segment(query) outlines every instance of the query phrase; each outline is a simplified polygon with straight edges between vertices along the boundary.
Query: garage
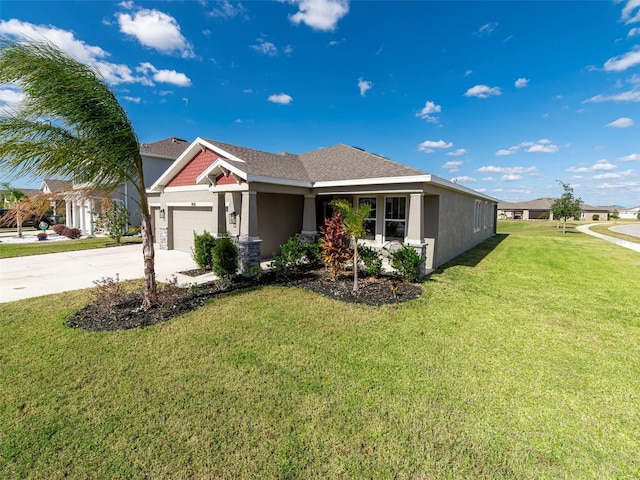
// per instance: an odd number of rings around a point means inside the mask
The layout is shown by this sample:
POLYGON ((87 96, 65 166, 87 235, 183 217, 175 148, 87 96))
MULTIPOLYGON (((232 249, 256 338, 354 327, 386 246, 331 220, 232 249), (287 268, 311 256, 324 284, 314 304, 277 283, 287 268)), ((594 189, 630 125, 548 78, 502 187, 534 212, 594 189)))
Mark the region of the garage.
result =
POLYGON ((213 231, 213 215, 211 207, 173 207, 171 210, 172 222, 173 228, 170 229, 173 235, 173 249, 188 252, 192 252, 194 232, 201 234, 205 230, 209 232, 213 231))

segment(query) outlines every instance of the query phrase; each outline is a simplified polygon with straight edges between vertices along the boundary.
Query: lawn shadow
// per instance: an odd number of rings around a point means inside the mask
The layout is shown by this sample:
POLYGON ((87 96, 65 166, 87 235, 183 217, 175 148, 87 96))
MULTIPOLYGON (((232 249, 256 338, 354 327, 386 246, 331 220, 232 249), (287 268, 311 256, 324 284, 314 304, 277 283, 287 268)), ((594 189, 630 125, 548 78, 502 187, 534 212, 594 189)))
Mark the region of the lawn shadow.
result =
POLYGON ((501 243, 510 235, 508 234, 497 234, 488 239, 437 268, 433 273, 443 273, 446 269, 457 266, 475 267, 501 243))

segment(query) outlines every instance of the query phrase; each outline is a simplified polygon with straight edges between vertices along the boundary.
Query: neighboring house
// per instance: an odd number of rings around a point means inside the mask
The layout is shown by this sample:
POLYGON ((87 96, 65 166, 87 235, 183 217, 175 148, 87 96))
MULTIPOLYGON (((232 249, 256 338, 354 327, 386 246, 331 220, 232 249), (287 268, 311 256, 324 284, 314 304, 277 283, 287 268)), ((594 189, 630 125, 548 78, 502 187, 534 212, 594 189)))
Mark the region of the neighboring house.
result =
POLYGON ((57 219, 67 214, 66 206, 66 202, 64 199, 64 193, 73 190, 73 185, 71 181, 55 179, 43 179, 40 186, 40 191, 45 194, 53 197, 51 204, 53 212, 57 219))
POLYGON ((640 206, 636 206, 636 207, 626 209, 618 207, 619 217, 621 219, 638 219, 638 213, 640 213, 640 206))
MULTIPOLYGON (((143 171, 145 188, 151 186, 157 179, 184 151, 190 144, 186 141, 173 136, 156 142, 140 145, 140 150, 143 162, 143 171)), ((99 211, 103 197, 86 193, 86 186, 72 185, 71 191, 75 189, 77 193, 68 193, 64 195, 66 202, 66 224, 80 229, 85 235, 93 235, 95 228, 94 212, 99 211)), ((139 197, 133 185, 129 182, 121 187, 113 194, 112 198, 123 203, 130 212, 130 225, 140 225, 140 219, 138 202, 139 197)))
POLYGON ((304 240, 315 238, 325 218, 331 215, 330 201, 344 197, 356 205, 366 203, 372 205, 367 243, 379 248, 398 242, 409 244, 427 258, 426 269, 435 268, 495 234, 496 200, 465 187, 357 148, 341 144, 299 155, 287 153, 274 154, 201 138, 197 138, 158 179, 147 192, 152 213, 155 237, 161 249, 175 249, 188 252, 192 249, 194 232, 200 233, 206 230, 217 236, 228 234, 237 239, 243 269, 271 257, 288 238, 300 233, 304 240))
MULTIPOLYGON (((497 207, 498 209, 498 218, 503 219, 528 220, 546 219, 553 220, 554 218, 552 210, 552 206, 557 198, 541 198, 523 202, 499 202, 497 207)), ((589 221, 593 221, 594 215, 598 215, 599 220, 607 220, 607 216, 609 211, 609 207, 594 206, 582 203, 581 208, 582 210, 580 220, 589 221)))

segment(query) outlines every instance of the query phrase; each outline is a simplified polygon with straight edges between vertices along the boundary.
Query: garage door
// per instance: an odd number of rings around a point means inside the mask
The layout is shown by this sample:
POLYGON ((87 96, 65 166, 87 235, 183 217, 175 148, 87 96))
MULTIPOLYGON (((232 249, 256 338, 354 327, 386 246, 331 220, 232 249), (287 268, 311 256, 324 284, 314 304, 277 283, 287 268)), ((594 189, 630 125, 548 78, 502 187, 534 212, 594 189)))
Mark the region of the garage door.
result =
POLYGON ((190 253, 193 246, 193 239, 194 231, 199 234, 205 230, 212 232, 213 217, 212 208, 187 207, 187 208, 172 208, 173 223, 172 221, 173 245, 173 249, 190 253))

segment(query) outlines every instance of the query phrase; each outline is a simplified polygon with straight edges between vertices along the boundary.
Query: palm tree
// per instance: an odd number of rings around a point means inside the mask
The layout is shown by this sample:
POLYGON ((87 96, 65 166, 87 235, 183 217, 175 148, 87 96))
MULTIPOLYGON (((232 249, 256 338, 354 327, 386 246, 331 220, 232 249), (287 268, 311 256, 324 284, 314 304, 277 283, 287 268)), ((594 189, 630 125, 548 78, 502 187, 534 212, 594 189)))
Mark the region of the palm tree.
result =
POLYGON ((21 201, 28 197, 25 193, 14 187, 8 182, 2 182, 0 185, 2 196, 2 203, 7 209, 7 211, 3 217, 3 220, 15 220, 17 227, 17 234, 18 238, 23 238, 22 229, 22 222, 24 218, 22 215, 21 201))
POLYGON ((44 42, 19 43, 8 39, 0 39, 0 83, 19 84, 25 95, 25 100, 20 108, 0 119, 0 168, 11 172, 36 176, 60 176, 71 179, 76 183, 89 185, 93 189, 111 192, 129 180, 138 192, 141 217, 145 281, 142 307, 147 308, 156 302, 157 294, 154 267, 153 237, 143 175, 143 168, 138 139, 124 110, 97 70, 77 61, 50 43, 44 42))
POLYGON ((368 204, 363 204, 356 208, 348 201, 344 199, 336 199, 329 204, 341 213, 345 232, 351 237, 354 249, 353 262, 354 286, 352 291, 358 291, 358 240, 363 238, 366 234, 366 229, 364 223, 371 211, 371 206, 368 204))

